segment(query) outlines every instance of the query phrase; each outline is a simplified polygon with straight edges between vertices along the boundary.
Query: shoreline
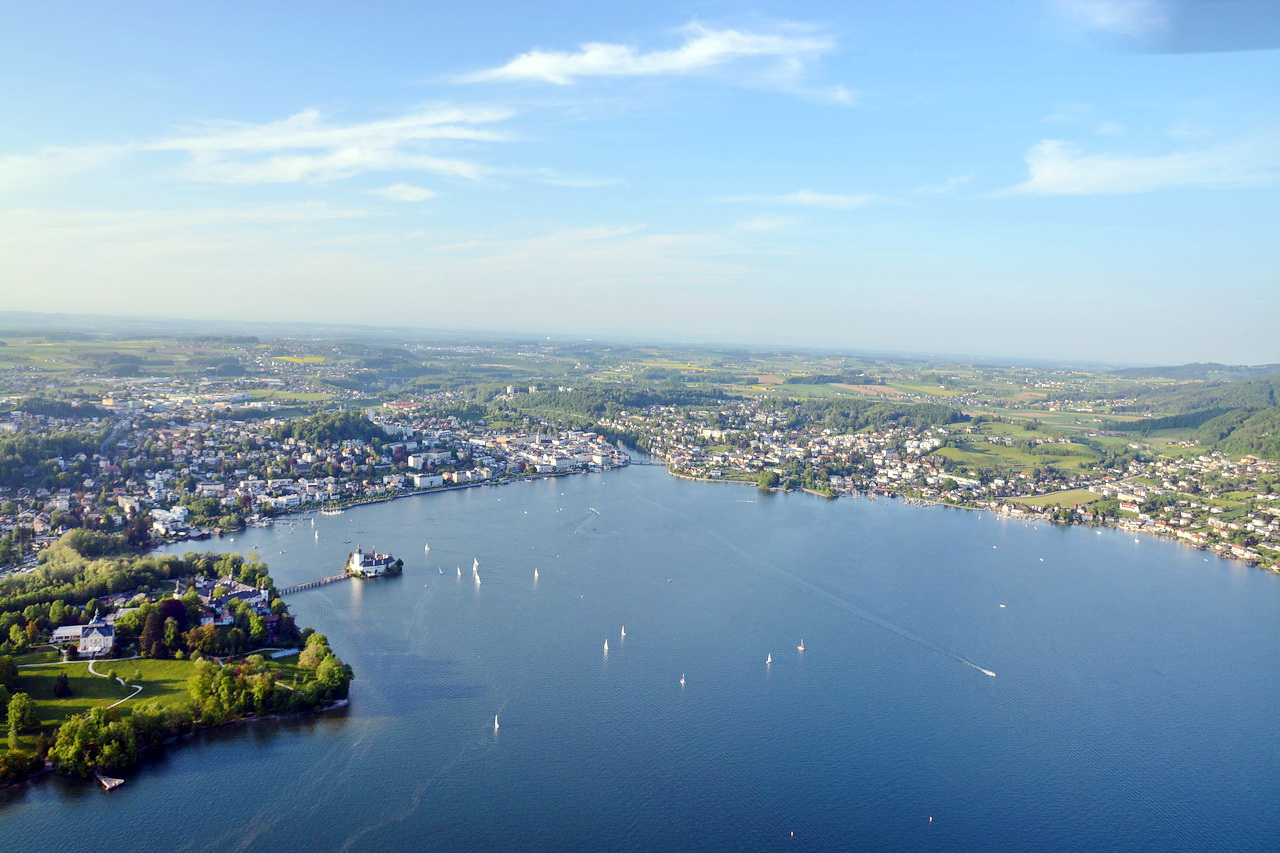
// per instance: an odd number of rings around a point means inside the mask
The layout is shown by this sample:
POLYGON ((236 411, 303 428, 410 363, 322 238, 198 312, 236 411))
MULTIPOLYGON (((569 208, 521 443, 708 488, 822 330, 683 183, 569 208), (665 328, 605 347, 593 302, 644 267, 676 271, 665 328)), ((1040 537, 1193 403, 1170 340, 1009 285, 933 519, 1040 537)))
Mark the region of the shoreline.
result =
MULTIPOLYGON (((1011 511, 1000 506, 978 506, 955 504, 896 493, 886 495, 878 495, 905 505, 920 507, 935 507, 976 512, 989 512, 1003 518, 1019 519, 1069 527, 1096 528, 1107 529, 1165 540, 1212 554, 1221 559, 1233 561, 1280 576, 1280 566, 1270 566, 1214 550, 1160 531, 1148 530, 1141 526, 1127 526, 1117 521, 1065 522, 1022 509, 1011 511)), ((778 487, 764 488, 748 480, 701 477, 675 472, 668 466, 667 473, 675 478, 696 482, 750 485, 761 491, 786 494, 796 490, 783 489, 778 487)), ((797 490, 816 496, 834 500, 838 498, 858 498, 860 494, 839 493, 827 495, 805 488, 797 490)), ((873 489, 861 494, 871 494, 873 489)))
MULTIPOLYGON (((190 730, 172 734, 156 745, 144 747, 139 750, 139 761, 129 770, 136 770, 144 764, 146 752, 178 744, 184 739, 194 737, 204 732, 267 721, 276 721, 296 719, 323 714, 349 707, 351 701, 344 697, 324 707, 288 714, 248 715, 214 725, 197 724, 190 730)), ((23 777, 0 784, 0 790, 28 783, 46 775, 59 775, 51 762, 46 757, 41 765, 23 777)), ((72 779, 80 778, 72 775, 65 775, 63 778, 72 779)), ((86 782, 93 781, 92 777, 79 780, 86 782)))

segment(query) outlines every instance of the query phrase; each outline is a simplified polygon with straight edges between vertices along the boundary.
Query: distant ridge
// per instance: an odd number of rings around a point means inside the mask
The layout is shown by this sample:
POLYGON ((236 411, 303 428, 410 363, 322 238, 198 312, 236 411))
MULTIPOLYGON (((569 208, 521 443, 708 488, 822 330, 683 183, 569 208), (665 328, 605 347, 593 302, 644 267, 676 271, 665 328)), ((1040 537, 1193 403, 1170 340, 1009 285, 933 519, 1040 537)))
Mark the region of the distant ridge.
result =
POLYGON ((1269 364, 1250 366, 1211 363, 1193 363, 1176 366, 1127 368, 1113 371, 1113 375, 1134 379, 1145 379, 1160 378, 1189 381, 1226 381, 1250 378, 1280 373, 1280 364, 1269 364))

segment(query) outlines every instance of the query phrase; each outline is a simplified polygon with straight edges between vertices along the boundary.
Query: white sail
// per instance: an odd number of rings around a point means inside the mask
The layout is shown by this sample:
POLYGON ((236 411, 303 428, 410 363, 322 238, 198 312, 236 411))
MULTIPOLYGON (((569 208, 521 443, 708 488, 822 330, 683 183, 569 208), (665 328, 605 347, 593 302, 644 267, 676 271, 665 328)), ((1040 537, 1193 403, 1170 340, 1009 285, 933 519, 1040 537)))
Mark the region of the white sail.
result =
POLYGON ((603 651, 607 653, 609 650, 609 646, 606 638, 604 642, 603 647, 603 651))
POLYGON ((535 581, 539 579, 539 573, 537 568, 535 568, 533 576, 535 581))
POLYGON ((685 674, 682 673, 681 680, 680 678, 679 684, 684 687, 686 683, 685 674))
POLYGON ((766 665, 771 665, 772 661, 771 653, 770 652, 767 656, 766 661, 766 665))
POLYGON ((805 647, 803 642, 803 638, 801 640, 798 646, 797 645, 797 650, 801 652, 805 651, 805 647))
POLYGON ((460 578, 462 576, 460 567, 458 567, 457 570, 457 576, 460 578))
POLYGON ((496 732, 499 728, 499 719, 498 715, 495 715, 494 720, 494 729, 496 732))
POLYGON ((620 633, 620 638, 625 638, 626 634, 625 630, 625 626, 622 626, 620 633))

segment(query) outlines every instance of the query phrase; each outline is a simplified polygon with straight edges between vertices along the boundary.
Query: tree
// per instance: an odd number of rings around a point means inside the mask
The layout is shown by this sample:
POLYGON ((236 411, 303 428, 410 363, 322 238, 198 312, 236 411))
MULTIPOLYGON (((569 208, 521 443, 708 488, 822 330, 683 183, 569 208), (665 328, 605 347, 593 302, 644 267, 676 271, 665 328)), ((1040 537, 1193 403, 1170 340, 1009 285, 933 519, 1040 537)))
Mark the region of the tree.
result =
POLYGON ((179 624, 176 618, 170 617, 164 620, 163 644, 170 650, 177 650, 180 646, 181 639, 179 629, 179 624))
POLYGON ((16 678, 17 674, 17 669, 11 656, 5 655, 0 655, 0 686, 7 686, 12 684, 16 678))
POLYGON ((158 612, 153 612, 147 615, 143 628, 139 636, 139 644, 140 652, 145 655, 151 655, 154 647, 163 642, 164 636, 163 622, 158 612))
POLYGON ((780 481, 780 477, 777 471, 769 470, 761 472, 758 479, 759 488, 764 489, 771 489, 777 487, 780 481))
POLYGON ((33 702, 27 693, 16 693, 11 698, 8 705, 9 744, 11 748, 17 748, 18 739, 21 732, 33 726, 37 721, 33 702))

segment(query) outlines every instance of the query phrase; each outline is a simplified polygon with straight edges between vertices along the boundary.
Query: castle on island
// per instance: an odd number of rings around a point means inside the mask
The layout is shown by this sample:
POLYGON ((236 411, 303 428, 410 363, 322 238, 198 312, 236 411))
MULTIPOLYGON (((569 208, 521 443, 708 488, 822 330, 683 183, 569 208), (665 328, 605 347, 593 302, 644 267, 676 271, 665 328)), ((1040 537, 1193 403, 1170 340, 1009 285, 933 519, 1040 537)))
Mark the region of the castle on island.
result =
POLYGON ((402 564, 389 554, 380 554, 375 551, 365 553, 359 545, 355 552, 351 554, 346 568, 348 573, 363 577, 375 577, 398 572, 402 564))

